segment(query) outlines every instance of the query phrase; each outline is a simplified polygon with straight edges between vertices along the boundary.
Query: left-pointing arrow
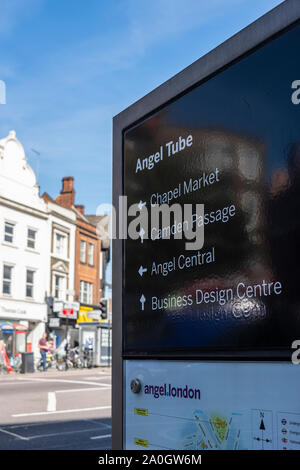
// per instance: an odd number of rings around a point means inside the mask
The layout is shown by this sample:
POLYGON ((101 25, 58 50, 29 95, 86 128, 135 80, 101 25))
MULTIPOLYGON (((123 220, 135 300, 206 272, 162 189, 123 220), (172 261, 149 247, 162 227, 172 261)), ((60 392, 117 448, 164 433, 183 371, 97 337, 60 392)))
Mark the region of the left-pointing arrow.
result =
POLYGON ((141 277, 142 277, 145 272, 147 272, 147 268, 143 268, 143 266, 141 265, 138 271, 141 277))
POLYGON ((142 202, 141 199, 138 205, 140 212, 145 205, 146 207, 146 202, 142 202))

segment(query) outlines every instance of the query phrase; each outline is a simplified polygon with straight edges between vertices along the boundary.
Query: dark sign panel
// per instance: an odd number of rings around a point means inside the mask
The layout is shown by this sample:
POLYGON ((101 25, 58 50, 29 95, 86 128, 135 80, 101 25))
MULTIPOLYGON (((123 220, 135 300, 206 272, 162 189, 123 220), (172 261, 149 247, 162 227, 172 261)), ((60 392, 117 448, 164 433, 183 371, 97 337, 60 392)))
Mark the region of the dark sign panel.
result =
POLYGON ((296 48, 300 41, 300 28, 298 24, 164 107, 124 133, 124 192, 128 199, 128 206, 138 203, 149 211, 154 204, 180 204, 183 210, 185 204, 204 204, 204 214, 198 217, 194 213, 193 226, 204 226, 204 244, 201 249, 185 250, 185 239, 175 238, 189 223, 188 219, 172 216, 168 224, 157 227, 141 227, 141 236, 136 240, 128 238, 124 243, 124 353, 128 355, 193 354, 221 351, 274 351, 290 349, 292 342, 300 337, 300 288, 299 284, 300 252, 300 65, 296 48))

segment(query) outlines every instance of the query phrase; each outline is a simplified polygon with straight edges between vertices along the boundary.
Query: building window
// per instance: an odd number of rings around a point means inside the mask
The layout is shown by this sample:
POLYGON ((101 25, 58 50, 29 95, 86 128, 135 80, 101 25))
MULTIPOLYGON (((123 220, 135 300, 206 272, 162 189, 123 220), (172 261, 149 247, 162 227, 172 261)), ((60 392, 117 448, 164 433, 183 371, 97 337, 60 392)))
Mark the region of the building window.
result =
POLYGON ((26 272, 26 297, 28 297, 33 298, 34 280, 34 271, 32 270, 27 269, 26 272))
POLYGON ((81 240, 80 243, 80 261, 81 263, 85 263, 86 261, 86 242, 81 240))
POLYGON ((63 235, 57 232, 55 232, 54 249, 55 254, 62 257, 66 257, 66 251, 67 245, 66 240, 66 236, 63 235))
POLYGON ((93 285, 94 284, 83 281, 80 281, 80 302, 90 304, 92 304, 93 300, 93 285))
POLYGON ((8 243, 13 243, 14 231, 14 224, 7 222, 5 222, 4 237, 4 241, 8 243))
POLYGON ((31 229, 28 228, 27 233, 27 247, 33 249, 37 248, 36 247, 36 234, 37 232, 35 230, 31 229))
POLYGON ((3 294, 10 295, 11 295, 12 274, 13 267, 9 265, 5 265, 4 263, 3 268, 3 289, 2 287, 3 294))
POLYGON ((89 244, 88 255, 88 264, 91 266, 95 265, 94 264, 94 244, 89 244))
POLYGON ((63 300, 65 299, 65 280, 64 276, 56 275, 54 275, 54 296, 56 299, 63 300))

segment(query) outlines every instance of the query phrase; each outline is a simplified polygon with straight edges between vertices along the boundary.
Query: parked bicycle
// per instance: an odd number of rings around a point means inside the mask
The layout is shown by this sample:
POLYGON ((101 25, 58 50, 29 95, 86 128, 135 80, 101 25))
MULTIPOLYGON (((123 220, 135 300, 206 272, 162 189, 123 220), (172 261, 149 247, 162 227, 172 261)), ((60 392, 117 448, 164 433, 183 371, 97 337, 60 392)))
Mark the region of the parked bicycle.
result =
POLYGON ((80 353, 79 347, 78 346, 70 350, 69 359, 72 363, 73 367, 76 368, 82 369, 84 366, 84 361, 80 353))
POLYGON ((3 375, 7 375, 9 372, 5 363, 5 362, 0 360, 0 374, 3 375))
POLYGON ((84 361, 84 367, 88 368, 92 368, 93 366, 93 349, 87 348, 85 348, 84 351, 83 359, 84 361))
POLYGON ((57 353, 57 357, 56 361, 58 370, 63 371, 67 370, 70 368, 80 368, 80 369, 84 367, 84 361, 80 354, 79 348, 75 346, 75 348, 68 350, 68 349, 63 352, 61 352, 57 353))
POLYGON ((22 357, 21 354, 19 354, 14 357, 10 357, 10 363, 12 368, 14 372, 19 373, 21 372, 22 361, 22 357))
MULTIPOLYGON (((46 367, 47 369, 56 367, 56 356, 54 350, 48 350, 46 354, 46 367)), ((41 371, 43 368, 43 363, 42 358, 38 361, 37 370, 41 371)))

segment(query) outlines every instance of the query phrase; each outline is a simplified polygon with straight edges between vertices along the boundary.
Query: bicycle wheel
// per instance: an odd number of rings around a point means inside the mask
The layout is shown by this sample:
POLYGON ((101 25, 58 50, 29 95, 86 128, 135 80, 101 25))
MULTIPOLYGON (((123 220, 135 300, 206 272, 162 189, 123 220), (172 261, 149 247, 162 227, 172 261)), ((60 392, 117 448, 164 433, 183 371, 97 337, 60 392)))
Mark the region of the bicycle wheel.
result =
POLYGON ((57 363, 57 369, 60 371, 66 371, 67 369, 67 365, 65 361, 57 363))
POLYGON ((83 359, 79 357, 77 360, 77 366, 79 369, 83 369, 85 366, 84 361, 83 359))

